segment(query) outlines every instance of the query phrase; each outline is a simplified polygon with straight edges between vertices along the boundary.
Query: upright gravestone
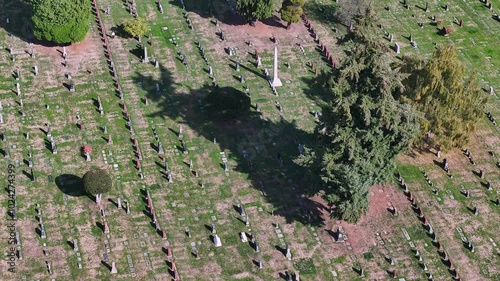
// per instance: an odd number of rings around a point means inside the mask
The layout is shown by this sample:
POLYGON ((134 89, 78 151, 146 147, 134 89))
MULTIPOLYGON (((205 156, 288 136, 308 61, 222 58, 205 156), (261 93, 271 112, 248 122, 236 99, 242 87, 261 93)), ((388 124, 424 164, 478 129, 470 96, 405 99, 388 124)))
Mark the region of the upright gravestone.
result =
POLYGON ((118 273, 117 270, 115 262, 112 262, 111 269, 111 273, 114 274, 118 273))
POLYGON ((144 46, 144 54, 143 63, 147 63, 149 62, 147 48, 148 47, 144 46))
POLYGON ((221 240, 219 236, 216 233, 215 236, 214 235, 213 240, 215 247, 219 247, 222 246, 221 240))

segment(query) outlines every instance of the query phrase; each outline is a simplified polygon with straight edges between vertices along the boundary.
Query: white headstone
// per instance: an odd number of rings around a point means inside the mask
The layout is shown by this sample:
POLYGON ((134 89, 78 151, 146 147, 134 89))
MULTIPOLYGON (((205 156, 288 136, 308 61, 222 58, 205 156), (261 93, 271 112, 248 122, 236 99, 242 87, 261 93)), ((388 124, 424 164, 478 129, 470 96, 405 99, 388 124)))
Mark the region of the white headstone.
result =
POLYGON ((245 232, 241 232, 240 235, 241 241, 245 243, 248 241, 247 237, 245 232))
POLYGON ((221 240, 219 236, 217 235, 215 235, 213 239, 213 241, 215 245, 215 247, 219 247, 222 246, 221 240))

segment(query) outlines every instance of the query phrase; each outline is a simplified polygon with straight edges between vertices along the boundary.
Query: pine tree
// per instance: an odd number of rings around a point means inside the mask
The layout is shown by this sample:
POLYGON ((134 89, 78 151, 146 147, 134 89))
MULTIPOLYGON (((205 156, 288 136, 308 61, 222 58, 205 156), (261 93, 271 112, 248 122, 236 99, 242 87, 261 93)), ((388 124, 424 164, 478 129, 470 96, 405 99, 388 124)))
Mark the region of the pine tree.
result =
POLYGON ((396 65, 391 63, 392 57, 385 44, 376 39, 371 25, 359 20, 356 31, 348 36, 343 45, 347 49, 345 58, 340 68, 324 76, 330 76, 326 83, 319 85, 328 92, 324 97, 323 114, 320 120, 323 124, 318 129, 321 138, 316 146, 307 149, 305 154, 296 163, 309 167, 312 176, 319 175, 320 179, 317 183, 325 192, 326 199, 336 206, 334 214, 350 222, 356 222, 368 209, 368 199, 369 187, 386 182, 395 168, 395 157, 399 152, 409 149, 419 132, 420 113, 411 105, 402 103, 394 99, 393 92, 401 91, 403 77, 396 65))
POLYGON ((466 145, 471 133, 475 130, 475 126, 482 114, 486 98, 480 93, 475 74, 468 78, 465 74, 465 67, 458 57, 455 46, 438 47, 430 61, 420 66, 414 61, 409 61, 405 71, 412 74, 404 82, 406 88, 400 100, 416 105, 419 110, 426 114, 422 122, 423 134, 432 135, 433 143, 445 150, 466 145))

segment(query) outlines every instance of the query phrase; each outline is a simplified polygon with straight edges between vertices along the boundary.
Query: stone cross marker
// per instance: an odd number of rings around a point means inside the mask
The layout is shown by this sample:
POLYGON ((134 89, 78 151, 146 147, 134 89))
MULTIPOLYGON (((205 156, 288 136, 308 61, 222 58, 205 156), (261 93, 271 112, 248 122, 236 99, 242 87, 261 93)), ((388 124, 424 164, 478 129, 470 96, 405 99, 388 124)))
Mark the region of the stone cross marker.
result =
POLYGON ((271 86, 273 87, 277 87, 282 86, 282 83, 278 76, 278 52, 277 47, 275 44, 274 51, 274 59, 273 72, 274 78, 273 76, 273 81, 271 82, 271 86))

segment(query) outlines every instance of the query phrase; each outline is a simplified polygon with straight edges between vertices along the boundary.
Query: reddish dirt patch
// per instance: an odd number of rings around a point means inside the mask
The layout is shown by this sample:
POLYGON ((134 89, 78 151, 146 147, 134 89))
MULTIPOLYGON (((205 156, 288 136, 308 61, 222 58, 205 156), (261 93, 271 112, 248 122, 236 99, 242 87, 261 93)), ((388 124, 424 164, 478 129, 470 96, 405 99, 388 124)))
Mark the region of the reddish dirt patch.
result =
POLYGON ((404 193, 393 186, 373 186, 370 191, 370 205, 367 214, 363 216, 357 224, 349 224, 343 221, 341 224, 344 228, 349 236, 349 241, 355 253, 362 253, 367 251, 370 246, 375 242, 375 233, 379 232, 384 228, 386 231, 390 224, 389 220, 392 216, 387 209, 390 205, 396 207, 400 213, 410 207, 404 193))
MULTIPOLYGON (((90 52, 89 50, 94 49, 97 42, 92 36, 88 35, 84 41, 72 44, 66 47, 67 51, 69 55, 74 55, 78 54, 84 56, 90 52)), ((62 53, 63 46, 48 46, 36 44, 35 47, 35 52, 38 54, 48 55, 53 57, 60 58, 62 53)))
POLYGON ((387 208, 390 206, 395 206, 400 214, 410 206, 404 194, 394 186, 388 185, 386 186, 375 186, 370 189, 369 206, 368 212, 355 224, 350 224, 344 221, 336 221, 330 218, 327 209, 327 204, 322 198, 318 197, 310 198, 314 201, 325 206, 321 211, 323 217, 325 221, 325 233, 329 230, 336 230, 340 225, 344 229, 348 237, 348 241, 356 254, 362 253, 368 251, 369 247, 375 243, 375 233, 383 231, 393 232, 388 229, 391 224, 392 216, 387 208))

